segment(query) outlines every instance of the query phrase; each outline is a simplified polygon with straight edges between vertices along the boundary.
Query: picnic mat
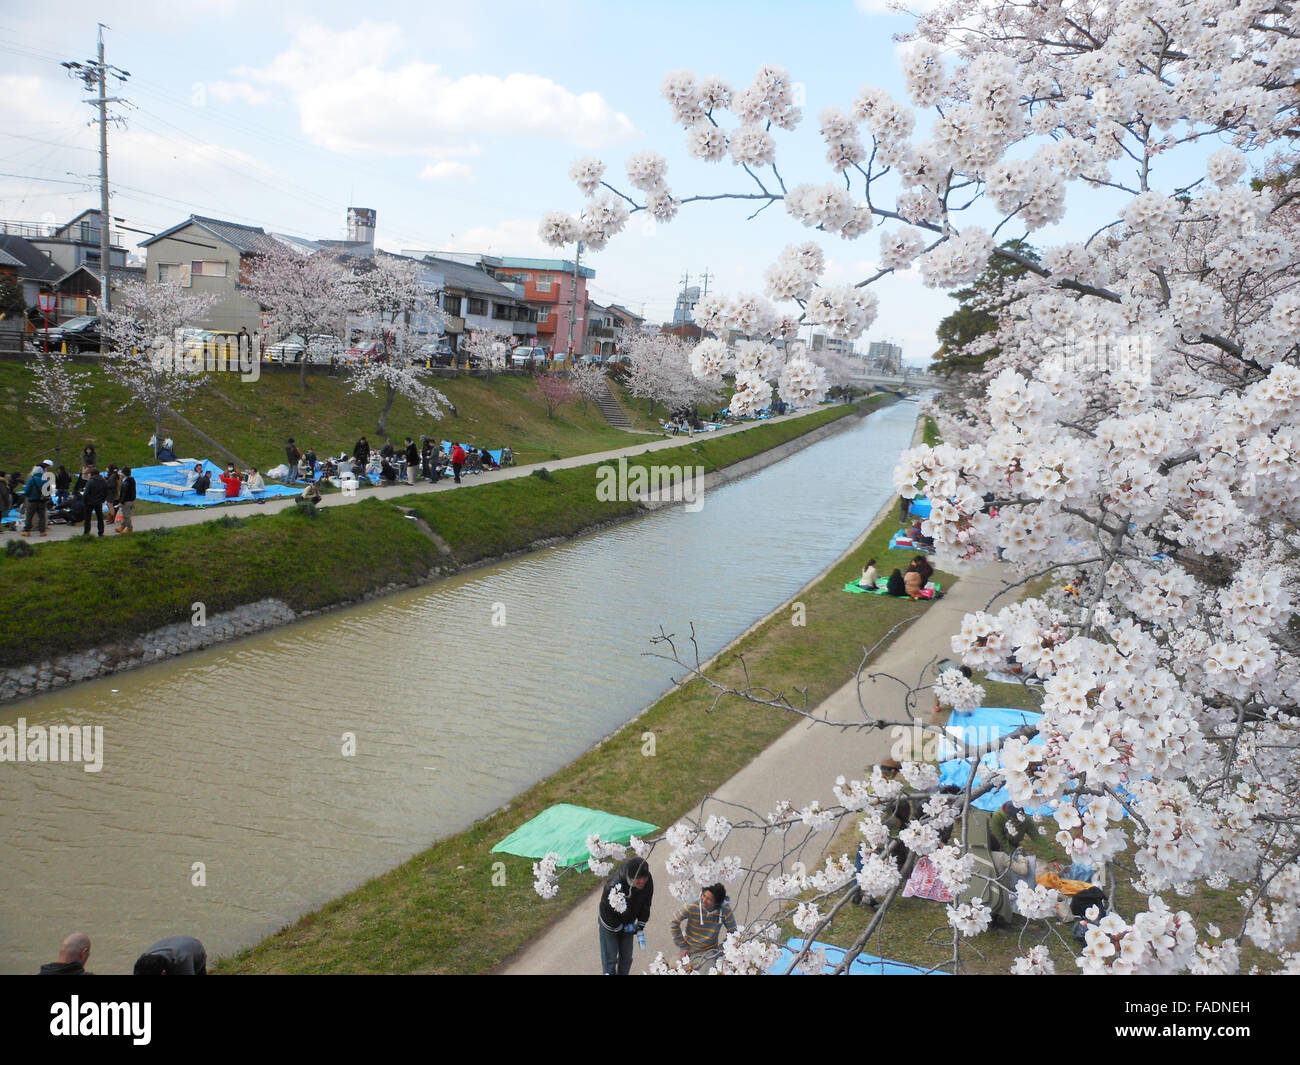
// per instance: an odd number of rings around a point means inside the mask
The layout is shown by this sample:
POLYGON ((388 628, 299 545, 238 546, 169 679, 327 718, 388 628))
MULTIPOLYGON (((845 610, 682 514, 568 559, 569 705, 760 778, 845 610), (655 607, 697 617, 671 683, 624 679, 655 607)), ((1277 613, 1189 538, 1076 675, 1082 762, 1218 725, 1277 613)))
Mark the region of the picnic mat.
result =
POLYGON ((539 859, 552 852, 559 854, 558 865, 563 868, 585 863, 589 858, 586 840, 590 834, 598 834, 602 841, 627 843, 633 835, 643 838, 657 830, 655 825, 601 811, 569 804, 558 804, 548 808, 516 829, 504 839, 491 848, 492 852, 501 852, 539 859))
POLYGON ((925 553, 933 553, 935 548, 919 545, 907 536, 905 529, 899 529, 890 540, 888 547, 894 550, 910 550, 925 553))
MULTIPOLYGON (((177 506, 194 507, 205 507, 221 505, 228 502, 250 503, 256 498, 269 498, 277 496, 295 496, 299 494, 298 490, 287 486, 268 484, 265 491, 254 497, 245 493, 238 497, 228 500, 224 497, 198 495, 191 489, 186 488, 187 473, 192 470, 197 459, 177 464, 137 467, 133 468, 132 474, 136 480, 138 499, 177 506), (144 483, 150 481, 176 485, 183 493, 154 488, 144 483)), ((211 487, 225 489, 219 477, 225 470, 208 460, 202 460, 203 467, 211 479, 211 487)))
MULTIPOLYGON (((878 577, 875 589, 869 589, 861 587, 858 581, 850 581, 844 585, 843 590, 854 594, 865 594, 888 595, 888 578, 878 577)), ((929 581, 921 593, 921 598, 932 599, 942 589, 939 581, 929 581)))
MULTIPOLYGON (((950 975, 940 970, 932 970, 867 954, 859 954, 845 971, 849 975, 950 975)), ((803 949, 804 939, 790 938, 783 949, 780 958, 767 970, 768 975, 777 975, 786 973, 796 955, 803 949)), ((812 947, 824 949, 826 953, 825 973, 829 974, 842 962, 845 955, 844 949, 818 941, 813 941, 812 947)), ((791 975, 807 975, 797 968, 791 975)))

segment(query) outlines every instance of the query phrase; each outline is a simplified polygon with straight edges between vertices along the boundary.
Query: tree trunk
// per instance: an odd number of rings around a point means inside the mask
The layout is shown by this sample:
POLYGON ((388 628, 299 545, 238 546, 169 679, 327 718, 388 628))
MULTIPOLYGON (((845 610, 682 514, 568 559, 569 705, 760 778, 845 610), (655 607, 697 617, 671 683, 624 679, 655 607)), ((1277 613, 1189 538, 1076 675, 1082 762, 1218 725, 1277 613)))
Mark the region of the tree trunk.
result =
POLYGON ((300 390, 304 392, 308 390, 308 386, 306 382, 307 351, 304 340, 304 349, 300 357, 300 390))
POLYGON ((391 384, 386 384, 386 401, 381 413, 378 423, 377 429, 377 433, 381 435, 386 435, 387 431, 387 419, 396 395, 396 388, 391 384))

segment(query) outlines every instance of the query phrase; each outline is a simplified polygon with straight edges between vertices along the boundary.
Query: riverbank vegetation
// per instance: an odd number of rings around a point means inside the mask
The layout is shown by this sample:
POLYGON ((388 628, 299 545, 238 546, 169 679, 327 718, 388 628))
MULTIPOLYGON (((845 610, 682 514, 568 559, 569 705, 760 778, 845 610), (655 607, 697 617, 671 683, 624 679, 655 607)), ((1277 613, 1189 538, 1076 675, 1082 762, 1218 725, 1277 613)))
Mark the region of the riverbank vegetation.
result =
MULTIPOLYGON (((532 477, 475 484, 471 490, 422 495, 371 497, 344 508, 322 508, 311 522, 296 507, 280 513, 116 536, 45 543, 31 556, 0 555, 0 666, 16 666, 138 636, 158 627, 190 620, 194 603, 203 602, 207 616, 266 598, 280 599, 299 612, 351 601, 390 586, 419 584, 438 566, 462 564, 524 549, 539 540, 574 535, 593 525, 626 517, 640 508, 637 502, 602 502, 595 497, 595 465, 555 472, 549 480, 532 477), (426 520, 456 556, 449 561, 436 543, 403 515, 406 508, 426 520)), ((725 437, 703 438, 652 454, 654 464, 703 466, 712 470, 759 453, 854 411, 850 406, 834 406, 797 419, 760 425, 725 437)))

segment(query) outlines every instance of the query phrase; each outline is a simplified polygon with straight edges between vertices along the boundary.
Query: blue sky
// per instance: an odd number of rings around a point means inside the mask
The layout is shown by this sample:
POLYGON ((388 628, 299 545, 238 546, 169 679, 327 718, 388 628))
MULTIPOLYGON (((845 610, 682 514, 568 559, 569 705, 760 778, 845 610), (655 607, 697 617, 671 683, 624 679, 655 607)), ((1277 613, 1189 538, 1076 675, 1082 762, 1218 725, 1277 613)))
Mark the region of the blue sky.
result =
MULTIPOLYGON (((0 219, 61 220, 98 203, 96 137, 82 91, 57 62, 93 56, 97 19, 105 19, 109 62, 132 73, 116 91, 130 102, 115 109, 126 121, 111 133, 112 210, 130 226, 154 232, 197 212, 308 237, 342 237, 348 205, 375 208, 380 246, 555 256, 536 237, 537 220, 547 209, 579 210, 583 199, 566 174, 575 157, 595 154, 608 163, 607 176, 629 192, 622 165, 632 152, 652 147, 669 157, 669 183, 676 195, 744 190, 747 179, 731 162, 709 165, 690 160, 658 89, 665 71, 681 68, 721 75, 739 90, 765 61, 787 67, 803 97, 804 125, 778 136, 778 161, 787 183, 832 180, 815 120, 824 106, 848 106, 863 85, 876 83, 903 97, 893 35, 910 27, 911 19, 880 11, 884 0, 802 3, 551 3, 289 4, 274 8, 242 0, 114 4, 68 1, 0 13, 0 97, 10 105, 0 133, 0 219)), ((594 298, 622 303, 656 321, 668 319, 684 271, 696 282, 707 267, 711 292, 761 291, 763 269, 787 242, 818 238, 832 263, 830 280, 856 280, 871 270, 875 240, 848 242, 807 231, 776 208, 747 223, 744 204, 687 207, 670 226, 656 226, 636 216, 624 235, 585 261, 596 269, 594 298)), ((907 275, 877 287, 882 314, 867 338, 901 341, 908 361, 928 362, 935 324, 953 304, 907 275)))

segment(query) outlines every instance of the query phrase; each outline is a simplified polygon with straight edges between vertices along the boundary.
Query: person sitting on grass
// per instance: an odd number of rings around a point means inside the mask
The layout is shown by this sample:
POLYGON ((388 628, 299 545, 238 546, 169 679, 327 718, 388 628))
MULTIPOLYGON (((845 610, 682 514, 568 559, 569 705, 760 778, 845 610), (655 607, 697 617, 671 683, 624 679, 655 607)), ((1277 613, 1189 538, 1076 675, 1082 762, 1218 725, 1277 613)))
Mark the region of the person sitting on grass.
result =
POLYGON ((318 482, 311 482, 310 480, 299 496, 299 502, 310 507, 314 507, 320 504, 322 497, 319 488, 318 482))
POLYGON ((915 561, 909 563, 906 571, 903 576, 906 595, 913 600, 919 599, 923 585, 920 572, 915 561))
POLYGON ((208 490, 211 484, 211 479, 209 473, 200 466, 195 467, 200 472, 192 484, 195 494, 199 496, 204 496, 208 490))
POLYGON ((871 558, 867 562, 859 582, 859 587, 869 590, 874 590, 876 586, 876 582, 878 577, 875 558, 871 558))
POLYGON ((233 499, 238 497, 243 487, 243 483, 234 465, 228 465, 226 472, 220 475, 219 479, 225 487, 225 499, 233 499))
POLYGON ((924 555, 916 555, 913 560, 920 574, 923 588, 929 583, 933 575, 934 570, 924 555))
POLYGON ((386 457, 381 460, 380 475, 382 485, 387 486, 394 486, 397 482, 398 476, 396 467, 386 457))
POLYGON ((901 597, 907 597, 907 592, 903 576, 900 570, 895 568, 888 580, 887 591, 890 596, 901 597))

